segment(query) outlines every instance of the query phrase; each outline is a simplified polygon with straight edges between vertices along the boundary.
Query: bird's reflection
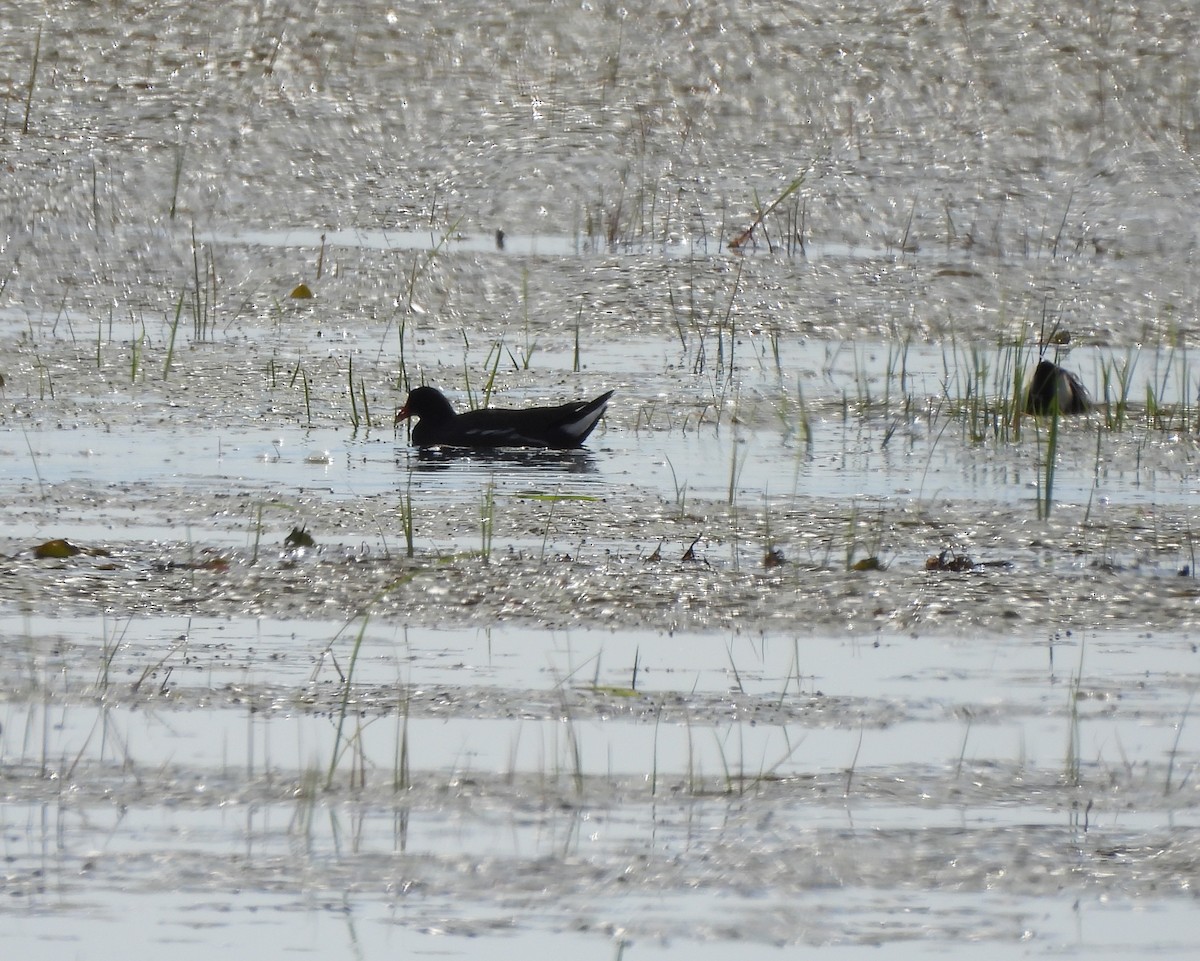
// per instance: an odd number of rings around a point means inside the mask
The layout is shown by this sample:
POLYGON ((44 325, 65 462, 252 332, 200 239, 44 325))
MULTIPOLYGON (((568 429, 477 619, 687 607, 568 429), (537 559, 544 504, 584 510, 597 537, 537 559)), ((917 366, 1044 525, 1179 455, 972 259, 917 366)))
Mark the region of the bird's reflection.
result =
POLYGON ((403 449, 397 452, 397 466, 415 473, 431 473, 466 467, 478 467, 486 470, 503 469, 543 471, 548 473, 587 474, 597 473, 598 468, 594 456, 587 450, 508 449, 424 448, 419 450, 403 449))

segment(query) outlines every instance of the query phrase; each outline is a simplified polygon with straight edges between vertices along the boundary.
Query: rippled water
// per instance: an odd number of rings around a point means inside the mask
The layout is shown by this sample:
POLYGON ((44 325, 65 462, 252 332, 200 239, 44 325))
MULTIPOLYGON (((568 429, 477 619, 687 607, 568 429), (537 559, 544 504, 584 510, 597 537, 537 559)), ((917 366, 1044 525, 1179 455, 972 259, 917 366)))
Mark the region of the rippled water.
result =
POLYGON ((373 957, 416 951, 492 957, 584 951, 633 959, 747 955, 802 945, 916 955, 1192 956, 1196 814, 1194 514, 1200 386, 1190 358, 1196 318, 1195 16, 1174 6, 694 4, 373 4, 7 5, 0 18, 7 91, 0 126, 0 451, 3 455, 0 744, 5 950, 25 957, 209 955, 223 947, 373 957), (587 452, 419 456, 390 422, 409 385, 436 382, 459 404, 528 405, 618 391, 587 452), (1099 409, 1052 427, 1014 414, 1014 385, 1045 350, 1082 376, 1099 409), (33 547, 59 537, 81 552, 36 559, 33 547), (301 527, 316 546, 283 545, 301 527))

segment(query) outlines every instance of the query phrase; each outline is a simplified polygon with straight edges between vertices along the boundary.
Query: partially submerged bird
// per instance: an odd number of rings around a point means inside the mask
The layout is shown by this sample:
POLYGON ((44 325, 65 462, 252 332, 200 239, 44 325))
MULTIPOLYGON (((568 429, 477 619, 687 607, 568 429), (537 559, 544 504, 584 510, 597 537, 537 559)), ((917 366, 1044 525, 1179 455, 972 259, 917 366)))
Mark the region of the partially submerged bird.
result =
POLYGON ((1039 362, 1033 376, 1026 399, 1025 412, 1032 415, 1050 415, 1056 412, 1061 415, 1070 415, 1086 413, 1090 409, 1091 403, 1088 393, 1077 376, 1052 362, 1043 359, 1039 362))
POLYGON ((413 389, 396 415, 395 424, 414 417, 419 419, 411 433, 412 443, 418 447, 440 446, 470 448, 528 447, 537 448, 569 449, 581 447, 598 422, 614 391, 610 391, 590 401, 578 401, 558 406, 521 409, 502 409, 488 408, 456 413, 445 396, 433 387, 423 386, 413 389))

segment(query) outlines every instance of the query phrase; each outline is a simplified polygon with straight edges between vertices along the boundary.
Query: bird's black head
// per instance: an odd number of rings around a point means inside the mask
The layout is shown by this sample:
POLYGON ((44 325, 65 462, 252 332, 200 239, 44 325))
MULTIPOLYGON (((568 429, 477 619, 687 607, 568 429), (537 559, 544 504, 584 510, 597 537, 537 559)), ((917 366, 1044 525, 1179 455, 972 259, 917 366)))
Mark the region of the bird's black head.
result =
POLYGON ((410 392, 405 403, 396 414, 395 425, 412 417, 434 419, 444 419, 454 416, 453 408, 442 393, 431 386, 420 386, 410 392))

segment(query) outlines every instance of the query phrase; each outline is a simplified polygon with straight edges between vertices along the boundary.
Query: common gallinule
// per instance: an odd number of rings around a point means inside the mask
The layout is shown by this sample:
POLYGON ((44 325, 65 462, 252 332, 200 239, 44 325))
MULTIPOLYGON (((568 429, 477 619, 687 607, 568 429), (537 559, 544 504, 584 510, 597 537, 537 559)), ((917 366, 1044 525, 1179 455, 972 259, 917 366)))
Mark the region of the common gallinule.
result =
POLYGON ((521 409, 479 409, 457 414, 443 394, 428 385, 411 390, 405 403, 396 414, 395 423, 414 417, 419 419, 411 434, 412 443, 419 447, 441 446, 475 448, 521 447, 568 449, 580 447, 595 427, 614 391, 610 391, 590 401, 578 401, 558 406, 521 409))
POLYGON ((1052 415, 1056 410, 1059 415, 1070 415, 1086 413, 1090 407, 1090 399, 1088 393, 1077 376, 1052 362, 1043 359, 1039 363, 1034 373, 1026 399, 1025 412, 1032 415, 1052 415))

